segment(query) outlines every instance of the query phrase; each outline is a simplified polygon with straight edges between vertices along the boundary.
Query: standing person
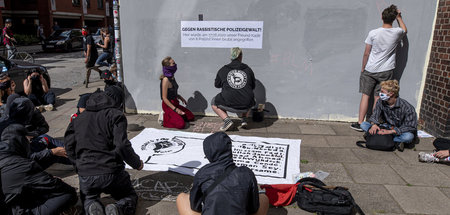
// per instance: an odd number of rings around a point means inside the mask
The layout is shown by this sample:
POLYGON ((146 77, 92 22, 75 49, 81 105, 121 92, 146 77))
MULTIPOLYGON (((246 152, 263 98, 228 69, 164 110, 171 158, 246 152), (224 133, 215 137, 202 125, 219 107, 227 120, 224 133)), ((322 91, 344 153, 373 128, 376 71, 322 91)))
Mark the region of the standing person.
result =
POLYGON ((56 31, 60 29, 60 26, 59 26, 57 21, 55 21, 53 27, 52 26, 53 31, 56 31))
POLYGON ((84 37, 83 42, 84 40, 83 46, 85 58, 84 62, 86 66, 87 71, 86 72, 85 86, 88 87, 89 79, 91 71, 92 69, 96 70, 101 76, 101 72, 96 66, 95 68, 95 63, 98 57, 98 54, 96 46, 94 39, 91 34, 90 30, 87 26, 83 26, 82 30, 82 34, 84 37))
POLYGON ((50 92, 47 82, 41 73, 37 70, 33 70, 27 73, 27 77, 23 82, 24 92, 33 103, 37 107, 41 110, 45 109, 45 110, 49 111, 53 110, 55 102, 56 102, 55 95, 51 90, 50 92))
POLYGON ((109 66, 109 62, 111 61, 113 54, 112 56, 113 50, 113 42, 110 34, 108 28, 107 29, 106 27, 101 29, 101 39, 100 43, 95 44, 103 49, 103 50, 102 54, 99 57, 96 62, 96 65, 101 66, 109 66))
POLYGON ((396 56, 396 49, 398 44, 402 38, 407 32, 407 29, 402 19, 401 13, 394 4, 382 11, 382 17, 383 23, 382 27, 370 31, 365 41, 366 45, 363 57, 362 66, 360 77, 360 82, 359 91, 362 95, 359 108, 358 122, 351 124, 351 128, 358 131, 363 131, 361 124, 364 120, 366 114, 368 110, 370 94, 374 92, 374 108, 379 98, 380 84, 382 81, 391 80, 393 77, 393 72, 395 68, 396 56), (397 20, 399 27, 393 27, 394 20, 397 20))
POLYGON ((177 70, 177 65, 173 59, 168 56, 162 60, 163 73, 160 77, 161 82, 160 85, 160 96, 162 100, 162 108, 164 113, 163 118, 163 126, 169 128, 175 128, 182 129, 186 127, 186 122, 193 121, 195 117, 191 111, 184 107, 179 104, 179 99, 186 106, 186 100, 182 96, 178 94, 178 89, 179 87, 175 79, 174 75, 177 70))
POLYGON ((217 115, 223 119, 224 123, 220 130, 225 131, 231 127, 233 123, 226 112, 228 111, 236 113, 241 113, 241 127, 247 127, 246 117, 248 116, 249 109, 255 105, 254 95, 253 91, 255 87, 255 77, 251 68, 242 62, 242 50, 238 47, 231 48, 231 63, 224 66, 218 71, 215 81, 215 88, 221 88, 221 92, 214 97, 211 102, 212 108, 217 115))
POLYGON ((4 27, 2 32, 3 38, 3 43, 6 47, 8 52, 8 59, 13 55, 15 48, 14 43, 16 43, 17 42, 11 29, 12 27, 12 20, 8 18, 8 19, 5 20, 5 27, 4 27))
POLYGON ((203 145, 203 150, 210 163, 201 168, 194 177, 193 186, 189 194, 181 193, 177 198, 177 208, 180 215, 214 215, 240 215, 249 214, 264 215, 268 213, 269 201, 265 194, 259 194, 257 181, 253 172, 246 166, 237 167, 233 161, 232 150, 232 143, 230 138, 225 132, 217 132, 205 138, 203 145))
POLYGON ((44 32, 44 25, 42 24, 40 24, 37 29, 37 36, 40 40, 42 44, 44 44, 44 40, 46 39, 44 32))
POLYGON ((143 167, 143 163, 139 156, 135 153, 127 136, 127 121, 125 116, 119 108, 122 104, 123 98, 123 92, 120 87, 113 86, 108 88, 103 92, 95 92, 91 94, 86 102, 86 109, 75 118, 70 123, 65 133, 65 142, 68 157, 74 162, 79 177, 80 191, 80 198, 86 213, 90 215, 104 214, 104 210, 109 214, 117 214, 131 215, 135 213, 138 197, 131 183, 129 174, 124 170, 125 166, 124 161, 134 169, 141 170, 143 167), (109 204, 104 208, 99 200, 101 192, 110 194, 114 199, 119 200, 114 204, 109 204))

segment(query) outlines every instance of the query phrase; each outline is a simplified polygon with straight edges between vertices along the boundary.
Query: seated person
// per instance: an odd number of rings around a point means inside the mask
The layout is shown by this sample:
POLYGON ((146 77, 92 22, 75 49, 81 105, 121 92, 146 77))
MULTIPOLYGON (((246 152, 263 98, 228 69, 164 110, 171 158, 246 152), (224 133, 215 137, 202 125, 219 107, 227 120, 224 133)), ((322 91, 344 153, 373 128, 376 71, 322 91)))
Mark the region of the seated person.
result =
POLYGON ((162 101, 163 117, 162 124, 164 127, 171 128, 183 129, 187 127, 189 121, 193 121, 195 117, 192 112, 183 106, 179 104, 179 100, 185 105, 187 104, 185 99, 180 95, 178 93, 178 88, 179 86, 176 81, 174 75, 177 70, 177 65, 171 57, 167 57, 162 60, 163 73, 160 77, 160 96, 162 101))
POLYGON ((258 188, 257 181, 252 170, 244 166, 236 167, 232 157, 232 143, 230 137, 223 132, 218 132, 206 137, 203 143, 203 148, 206 158, 211 162, 199 170, 194 177, 193 186, 189 194, 181 193, 177 198, 177 208, 180 215, 195 214, 199 214, 208 215, 212 214, 216 215, 243 214, 254 214, 263 215, 268 213, 269 201, 265 194, 258 194, 258 188), (210 188, 217 178, 225 177, 215 187, 210 188))
POLYGON ((215 81, 215 88, 222 88, 221 92, 214 97, 211 102, 212 108, 217 115, 223 119, 224 123, 220 130, 225 131, 231 127, 233 123, 226 112, 242 113, 241 118, 241 124, 240 126, 245 128, 247 125, 246 118, 248 115, 249 109, 255 105, 254 95, 253 91, 255 87, 255 78, 252 69, 247 65, 242 62, 242 51, 239 47, 231 48, 231 63, 224 66, 218 71, 215 81))
POLYGON ((6 105, 6 101, 9 95, 13 94, 15 91, 16 84, 15 83, 10 77, 8 73, 4 72, 3 72, 1 73, 0 74, 0 117, 4 115, 5 113, 6 105))
POLYGON ((433 153, 419 152, 418 157, 419 161, 422 162, 430 162, 441 163, 450 164, 450 139, 440 138, 436 138, 433 142, 435 149, 433 153))
POLYGON ((112 62, 114 42, 109 32, 109 29, 105 27, 100 30, 101 36, 101 40, 96 45, 101 48, 102 48, 103 51, 96 61, 96 65, 101 66, 109 66, 112 62))
POLYGON ((77 195, 75 189, 57 178, 45 172, 42 163, 45 165, 49 153, 31 153, 27 136, 27 130, 24 125, 28 124, 34 111, 34 106, 30 100, 23 97, 19 97, 8 103, 9 115, 9 122, 1 134, 0 151, 0 164, 2 188, 2 197, 9 211, 13 214, 59 214, 77 202, 77 195))
POLYGON ((413 140, 417 131, 417 116, 414 107, 405 100, 399 97, 399 86, 397 80, 390 80, 381 82, 381 88, 380 97, 375 106, 373 113, 368 122, 363 122, 360 127, 366 132, 373 134, 377 133, 382 135, 389 134, 394 134, 394 141, 398 150, 403 152, 404 144, 408 144, 408 148, 412 148, 414 144, 413 140))
POLYGON ((41 111, 44 109, 48 111, 53 110, 53 106, 55 103, 55 94, 49 90, 49 86, 48 86, 47 82, 43 76, 38 70, 31 70, 27 75, 27 77, 23 83, 25 93, 37 108, 38 106, 41 111))

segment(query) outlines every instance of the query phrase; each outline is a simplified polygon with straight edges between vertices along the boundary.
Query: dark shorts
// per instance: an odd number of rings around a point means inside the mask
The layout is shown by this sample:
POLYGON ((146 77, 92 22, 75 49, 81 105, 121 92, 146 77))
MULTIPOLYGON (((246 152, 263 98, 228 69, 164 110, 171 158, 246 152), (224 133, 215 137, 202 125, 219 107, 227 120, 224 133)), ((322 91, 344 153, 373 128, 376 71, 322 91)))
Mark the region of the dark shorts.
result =
POLYGON ((237 109, 223 105, 219 104, 216 104, 216 100, 215 102, 216 97, 213 97, 211 101, 211 105, 212 105, 216 106, 224 111, 235 113, 244 113, 249 112, 247 111, 251 108, 245 109, 237 109))
POLYGON ((380 83, 383 81, 391 80, 393 77, 393 70, 390 70, 383 72, 372 73, 365 70, 365 71, 361 73, 360 78, 359 92, 364 94, 369 95, 373 92, 376 97, 379 93, 381 89, 380 83))

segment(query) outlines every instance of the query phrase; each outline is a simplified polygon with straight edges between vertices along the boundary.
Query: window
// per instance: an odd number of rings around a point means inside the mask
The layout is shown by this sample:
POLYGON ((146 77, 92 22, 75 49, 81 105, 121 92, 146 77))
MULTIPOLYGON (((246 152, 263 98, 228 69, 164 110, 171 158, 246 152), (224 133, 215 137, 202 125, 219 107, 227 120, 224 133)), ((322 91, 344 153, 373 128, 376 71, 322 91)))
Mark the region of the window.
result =
POLYGON ((90 8, 90 0, 85 0, 87 7, 88 8, 90 8))
POLYGON ((103 9, 104 8, 103 1, 104 0, 97 0, 98 9, 103 9))
POLYGON ((75 6, 80 6, 80 0, 72 0, 72 5, 75 6))

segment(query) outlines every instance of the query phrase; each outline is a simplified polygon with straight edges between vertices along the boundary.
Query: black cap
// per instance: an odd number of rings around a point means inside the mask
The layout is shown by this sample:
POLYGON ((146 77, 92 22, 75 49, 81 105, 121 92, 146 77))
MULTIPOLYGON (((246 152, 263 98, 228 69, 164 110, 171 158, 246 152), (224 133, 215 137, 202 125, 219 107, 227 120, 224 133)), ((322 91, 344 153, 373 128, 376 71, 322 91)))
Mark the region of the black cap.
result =
POLYGON ((5 23, 12 23, 12 20, 8 18, 5 20, 5 23))

